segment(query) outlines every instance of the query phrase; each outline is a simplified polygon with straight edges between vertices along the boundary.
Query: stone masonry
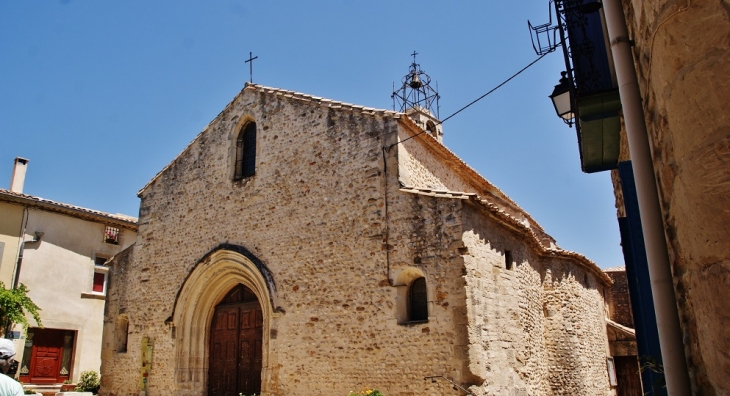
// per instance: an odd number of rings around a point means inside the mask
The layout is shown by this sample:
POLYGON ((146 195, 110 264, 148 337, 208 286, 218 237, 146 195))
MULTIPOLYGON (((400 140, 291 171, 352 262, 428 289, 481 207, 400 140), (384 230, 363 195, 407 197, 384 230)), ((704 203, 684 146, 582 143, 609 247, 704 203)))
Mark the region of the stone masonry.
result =
POLYGON ((213 310, 230 289, 240 283, 254 291, 263 310, 262 393, 266 395, 341 395, 370 386, 388 395, 462 395, 449 380, 477 395, 612 395, 605 363, 609 353, 606 331, 607 295, 611 280, 584 256, 561 250, 527 213, 427 133, 409 140, 424 129, 401 113, 372 109, 248 83, 242 92, 183 151, 139 192, 141 201, 138 242, 114 260, 110 270, 104 341, 101 396, 140 395, 143 338, 154 345, 146 386, 147 395, 207 395, 209 353, 208 346, 213 310), (235 138, 248 121, 257 123, 255 176, 234 182, 235 138), (429 320, 408 323, 408 287, 418 276, 426 279, 429 320))

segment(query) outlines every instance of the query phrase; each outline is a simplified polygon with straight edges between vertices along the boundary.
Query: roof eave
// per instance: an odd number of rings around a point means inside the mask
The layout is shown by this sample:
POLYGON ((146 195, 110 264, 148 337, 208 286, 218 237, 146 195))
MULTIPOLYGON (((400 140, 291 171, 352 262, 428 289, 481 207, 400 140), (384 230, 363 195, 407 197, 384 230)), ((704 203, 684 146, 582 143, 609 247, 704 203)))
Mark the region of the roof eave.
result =
POLYGON ((25 194, 14 193, 6 190, 0 189, 0 201, 17 204, 29 207, 33 207, 51 212, 59 213, 82 219, 120 227, 137 232, 137 218, 125 219, 115 215, 94 210, 61 203, 25 194))

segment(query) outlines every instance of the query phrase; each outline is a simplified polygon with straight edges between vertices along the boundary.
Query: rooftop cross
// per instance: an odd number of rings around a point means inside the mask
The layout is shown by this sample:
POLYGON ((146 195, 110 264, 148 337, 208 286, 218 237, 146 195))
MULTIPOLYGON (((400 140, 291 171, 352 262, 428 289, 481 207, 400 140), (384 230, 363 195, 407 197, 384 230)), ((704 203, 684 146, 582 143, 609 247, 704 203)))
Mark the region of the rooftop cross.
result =
POLYGON ((250 63, 250 81, 252 84, 252 70, 253 60, 257 59, 258 57, 259 56, 253 57, 252 56, 252 52, 250 52, 249 55, 249 59, 244 62, 246 63, 250 63))
POLYGON ((415 65, 416 59, 416 55, 418 55, 418 54, 414 49, 414 52, 410 55, 412 55, 414 59, 413 62, 415 65))

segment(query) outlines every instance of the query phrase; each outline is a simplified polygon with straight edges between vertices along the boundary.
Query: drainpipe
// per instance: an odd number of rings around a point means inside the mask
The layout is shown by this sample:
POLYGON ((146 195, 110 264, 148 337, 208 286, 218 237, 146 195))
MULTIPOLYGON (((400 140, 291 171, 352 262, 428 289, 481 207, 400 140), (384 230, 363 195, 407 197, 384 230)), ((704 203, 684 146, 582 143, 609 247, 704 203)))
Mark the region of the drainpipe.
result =
POLYGON ((28 212, 29 210, 28 206, 24 205, 23 210, 23 214, 21 220, 21 224, 19 232, 18 248, 17 255, 16 263, 13 269, 12 281, 11 288, 14 289, 18 286, 19 274, 20 268, 22 264, 23 256, 23 252, 25 245, 25 234, 27 225, 28 217, 28 212))
POLYGON ((691 395, 690 385, 673 283, 672 273, 665 236, 658 191, 655 178, 649 139, 646 128, 639 87, 634 66, 631 45, 625 20, 621 0, 603 0, 604 13, 616 72, 633 170, 636 186, 654 304, 663 366, 669 395, 691 395))
MULTIPOLYGON (((12 287, 14 289, 18 287, 20 283, 19 284, 20 273, 22 265, 23 255, 26 244, 31 243, 36 243, 40 242, 42 237, 45 234, 42 232, 36 232, 34 239, 27 241, 25 239, 25 230, 21 235, 21 240, 22 240, 19 251, 18 258, 15 270, 14 279, 12 287)), ((27 214, 26 216, 26 226, 27 224, 27 214)), ((28 210, 26 206, 26 215, 28 210)))

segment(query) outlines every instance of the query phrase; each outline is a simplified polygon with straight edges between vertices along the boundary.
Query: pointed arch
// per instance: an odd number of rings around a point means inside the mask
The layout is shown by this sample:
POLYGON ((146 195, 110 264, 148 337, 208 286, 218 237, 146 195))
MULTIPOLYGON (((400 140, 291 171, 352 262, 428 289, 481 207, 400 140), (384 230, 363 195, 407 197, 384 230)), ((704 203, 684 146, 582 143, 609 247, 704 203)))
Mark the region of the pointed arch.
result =
POLYGON ((272 318, 276 312, 284 312, 276 304, 276 296, 272 278, 264 264, 244 248, 227 245, 222 245, 212 251, 199 261, 189 274, 178 293, 171 318, 167 322, 172 328, 174 336, 175 358, 175 380, 183 389, 203 392, 207 389, 210 331, 209 327, 216 307, 232 289, 240 284, 249 289, 256 297, 260 304, 263 318, 262 383, 265 388, 268 383, 269 339, 272 318))

